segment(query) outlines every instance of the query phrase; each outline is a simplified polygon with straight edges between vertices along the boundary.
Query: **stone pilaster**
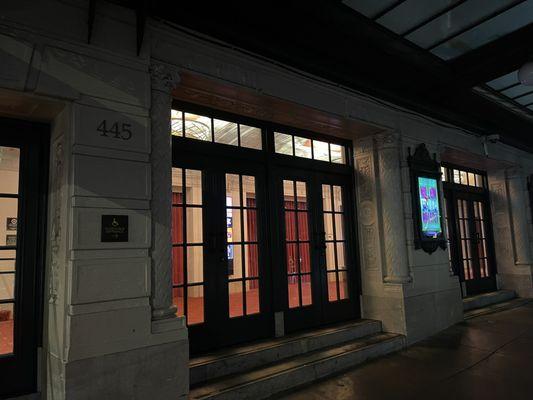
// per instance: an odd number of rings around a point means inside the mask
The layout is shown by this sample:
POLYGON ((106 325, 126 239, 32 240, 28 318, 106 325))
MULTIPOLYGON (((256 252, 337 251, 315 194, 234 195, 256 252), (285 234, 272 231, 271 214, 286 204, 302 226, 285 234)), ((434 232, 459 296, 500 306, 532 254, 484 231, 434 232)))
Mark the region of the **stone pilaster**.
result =
MULTIPOLYGON (((153 62, 150 70, 152 87, 151 92, 151 108, 150 112, 151 122, 151 178, 152 196, 151 200, 152 222, 152 235, 151 258, 152 263, 151 276, 151 292, 152 320, 155 322, 174 318, 176 310, 172 303, 171 232, 171 178, 172 156, 170 126, 172 91, 180 80, 178 73, 165 65, 153 62)), ((155 323, 156 327, 162 323, 155 323)))
POLYGON ((531 265, 531 253, 529 243, 526 208, 527 210, 526 179, 520 167, 512 168, 506 170, 507 187, 510 205, 511 222, 514 256, 514 261, 516 265, 531 265))
POLYGON ((379 190, 381 202, 381 220, 383 236, 383 249, 386 275, 384 279, 385 283, 406 283, 412 281, 409 273, 406 246, 406 238, 401 180, 400 156, 400 144, 399 135, 394 132, 376 136, 376 149, 378 158, 379 178, 379 190))

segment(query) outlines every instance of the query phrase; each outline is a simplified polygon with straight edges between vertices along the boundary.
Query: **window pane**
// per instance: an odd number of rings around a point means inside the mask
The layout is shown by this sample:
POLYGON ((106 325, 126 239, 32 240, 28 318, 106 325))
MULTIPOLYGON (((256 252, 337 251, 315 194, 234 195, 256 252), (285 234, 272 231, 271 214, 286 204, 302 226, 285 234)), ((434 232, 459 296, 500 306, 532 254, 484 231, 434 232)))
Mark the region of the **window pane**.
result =
POLYGON ((260 128, 253 127, 240 124, 240 133, 241 147, 243 147, 261 150, 262 148, 262 136, 260 128))
POLYGON ((173 200, 173 204, 182 204, 183 202, 183 190, 182 173, 182 169, 180 168, 172 168, 172 186, 173 200))
POLYGON ((331 303, 331 301, 336 301, 338 300, 337 291, 337 282, 336 273, 334 272, 328 272, 327 274, 328 290, 328 299, 331 303))
POLYGON ((299 278, 296 274, 296 276, 288 276, 288 300, 289 308, 295 308, 300 306, 299 295, 299 278))
POLYGON ((298 223, 298 239, 301 241, 308 241, 309 239, 309 231, 308 220, 308 216, 307 212, 299 212, 297 213, 298 223))
POLYGON ((339 186, 333 186, 334 204, 334 210, 337 212, 341 212, 345 209, 343 209, 343 205, 342 188, 339 186))
POLYGON ((182 137, 183 135, 183 113, 180 111, 175 110, 171 110, 171 134, 175 136, 179 136, 182 137))
POLYGON ((251 207, 255 207, 256 191, 255 177, 251 176, 243 175, 242 178, 243 191, 243 195, 245 203, 244 206, 251 207))
POLYGON ((300 273, 309 273, 311 272, 311 268, 310 251, 309 243, 300 243, 299 245, 300 269, 300 273))
MULTIPOLYGON (((9 246, 16 246, 17 233, 17 229, 18 203, 18 198, 4 198, 0 197, 0 222, 3 226, 0 226, 0 233, 4 233, 0 237, 0 246, 4 245, 9 246), (9 224, 11 226, 6 226, 9 224)), ((2 184, 0 181, 0 191, 1 193, 2 184)))
POLYGON ((312 158, 312 152, 311 147, 312 141, 311 139, 295 136, 294 138, 295 154, 296 156, 306 158, 312 158))
POLYGON ((447 173, 446 175, 447 169, 445 167, 441 167, 442 181, 446 181, 447 177, 447 173))
POLYGON ((464 185, 466 185, 468 184, 467 175, 468 177, 467 172, 463 171, 459 171, 460 177, 460 183, 464 185))
POLYGON ((196 286, 192 286, 187 288, 188 299, 187 300, 187 320, 189 325, 198 324, 204 322, 204 294, 203 285, 198 285, 196 286))
POLYGON ((483 184, 483 177, 481 175, 477 174, 475 176, 476 185, 477 187, 481 187, 485 186, 483 184))
POLYGON ((0 355, 3 355, 13 353, 13 344, 14 322, 14 309, 13 304, 0 304, 0 355))
POLYGON ((336 242, 337 254, 337 260, 338 268, 346 268, 346 264, 345 247, 345 243, 343 242, 338 242, 337 244, 336 242))
POLYGON ((186 239, 187 243, 203 243, 203 235, 202 208, 194 207, 186 207, 186 234, 187 232, 186 239))
POLYGON ((331 196, 331 186, 329 185, 322 185, 322 189, 323 207, 323 211, 332 211, 331 196))
POLYGON ((173 303, 177 308, 177 310, 176 315, 181 316, 185 315, 184 314, 184 289, 185 288, 182 287, 178 288, 173 288, 172 292, 173 294, 173 303))
POLYGON ((344 216, 341 214, 335 214, 335 240, 344 240, 344 225, 343 220, 344 222, 344 216))
POLYGON ((242 240, 241 231, 241 221, 240 217, 241 211, 240 209, 230 209, 228 208, 226 212, 227 237, 227 243, 235 242, 239 242, 242 240))
POLYGON ((329 144, 326 142, 319 141, 315 140, 313 140, 313 153, 314 159, 324 161, 329 161, 329 144))
POLYGON ((229 279, 242 278, 242 245, 228 245, 227 247, 228 269, 227 273, 229 279))
POLYGON ((459 183, 461 182, 460 178, 460 174, 458 170, 454 169, 453 172, 453 179, 454 183, 460 184, 459 183))
POLYGON ((244 209, 245 229, 245 241, 250 242, 257 242, 258 238, 257 233, 258 228, 257 221, 257 209, 244 209))
POLYGON ((246 282, 246 313, 247 315, 259 313, 260 312, 259 289, 259 280, 250 280, 246 282))
POLYGON ((333 223, 333 214, 329 213, 324 213, 324 220, 325 240, 331 241, 329 240, 334 240, 333 223))
POLYGON ((287 209, 294 209, 295 207, 294 186, 294 182, 289 180, 285 180, 283 181, 284 201, 284 207, 287 209))
POLYGON ((277 153, 291 155, 293 155, 292 135, 284 134, 285 133, 274 132, 275 152, 277 153))
POLYGON ((189 113, 185 113, 185 135, 187 138, 191 138, 199 140, 208 141, 212 141, 211 122, 211 118, 189 113))
POLYGON ((226 204, 228 207, 232 206, 237 207, 235 206, 240 206, 240 190, 239 192, 240 184, 239 175, 233 174, 226 174, 226 204))
POLYGON ((286 245, 287 259, 287 274, 293 274, 298 273, 298 261, 297 244, 295 243, 290 243, 286 245))
POLYGON ((297 199, 297 208, 300 210, 307 210, 307 200, 306 183, 304 182, 297 181, 296 183, 297 199))
POLYGON ((238 145, 238 133, 237 124, 235 123, 225 121, 216 119, 213 119, 214 131, 215 142, 225 144, 236 146, 238 145))
POLYGON ((329 270, 334 270, 336 269, 335 256, 334 249, 335 243, 331 242, 327 242, 329 243, 326 243, 326 269, 329 270))
POLYGON ((306 274, 301 276, 301 280, 302 300, 302 305, 304 306, 313 304, 312 303, 312 291, 311 276, 310 274, 306 274))
POLYGON ((242 316, 243 314, 243 294, 242 281, 238 281, 234 282, 228 282, 229 300, 229 314, 230 318, 242 316))
POLYGON ((186 188, 185 199, 187 204, 200 205, 202 204, 202 172, 199 170, 195 170, 187 169, 185 173, 186 184, 186 188))
POLYGON ((244 246, 245 250, 245 273, 246 277, 259 277, 259 271, 258 248, 258 244, 252 244, 244 246))
POLYGON ((475 186, 475 176, 474 174, 469 172, 468 175, 468 185, 473 186, 475 186))
POLYGON ((184 282, 184 273, 183 264, 184 260, 183 253, 183 247, 179 246, 177 247, 173 247, 172 252, 172 275, 173 285, 182 285, 184 282))
POLYGON ((334 144, 330 144, 331 160, 332 163, 346 164, 344 148, 345 147, 340 145, 334 144))
POLYGON ((191 246, 187 248, 187 283, 198 283, 203 282, 203 246, 191 246))
POLYGON ((10 300, 14 299, 14 290, 15 276, 15 272, 9 273, 0 274, 0 300, 10 300))
POLYGON ((348 287, 347 272, 345 271, 340 271, 339 274, 339 281, 340 299, 344 299, 348 298, 348 287))

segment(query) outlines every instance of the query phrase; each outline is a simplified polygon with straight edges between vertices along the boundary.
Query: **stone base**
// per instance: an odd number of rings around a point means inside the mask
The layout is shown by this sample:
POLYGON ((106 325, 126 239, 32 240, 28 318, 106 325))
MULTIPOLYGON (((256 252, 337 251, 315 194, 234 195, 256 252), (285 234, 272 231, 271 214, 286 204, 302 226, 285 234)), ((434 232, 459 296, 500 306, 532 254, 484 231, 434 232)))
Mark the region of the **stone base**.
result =
POLYGON ((499 279, 501 283, 501 289, 510 290, 514 290, 519 297, 524 298, 533 298, 533 282, 531 273, 527 274, 515 274, 499 273, 499 279))
POLYGON ((64 379, 55 386, 51 399, 86 400, 98 399, 103 400, 137 400, 153 399, 170 400, 183 399, 187 397, 189 384, 188 353, 188 340, 181 340, 176 342, 151 346, 128 351, 63 363, 55 358, 56 366, 64 371, 64 379))

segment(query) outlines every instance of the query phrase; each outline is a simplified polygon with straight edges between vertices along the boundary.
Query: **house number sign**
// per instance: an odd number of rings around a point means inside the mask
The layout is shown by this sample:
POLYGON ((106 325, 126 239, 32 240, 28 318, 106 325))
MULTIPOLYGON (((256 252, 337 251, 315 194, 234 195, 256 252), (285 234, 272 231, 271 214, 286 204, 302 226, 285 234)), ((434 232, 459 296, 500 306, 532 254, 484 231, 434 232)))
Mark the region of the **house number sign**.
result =
POLYGON ((96 131, 101 132, 100 136, 113 138, 116 139, 129 140, 133 137, 132 127, 130 123, 109 122, 104 119, 97 125, 96 131))

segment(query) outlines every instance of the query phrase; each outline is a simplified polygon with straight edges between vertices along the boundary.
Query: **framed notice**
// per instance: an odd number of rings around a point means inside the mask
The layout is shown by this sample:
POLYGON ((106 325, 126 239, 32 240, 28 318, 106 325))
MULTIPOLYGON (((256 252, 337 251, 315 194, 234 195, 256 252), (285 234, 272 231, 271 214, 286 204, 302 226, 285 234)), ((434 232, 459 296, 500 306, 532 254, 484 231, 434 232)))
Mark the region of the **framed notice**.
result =
POLYGON ((9 231, 16 231, 17 229, 17 217, 7 217, 6 220, 6 230, 9 231))
POLYGON ((7 235, 6 236, 6 246, 16 246, 17 244, 17 235, 15 234, 9 234, 7 235))
POLYGON ((408 161, 410 169, 412 200, 412 205, 414 228, 414 237, 415 249, 421 249, 431 254, 439 247, 445 250, 446 246, 446 241, 444 235, 440 187, 441 175, 440 168, 440 164, 436 161, 435 156, 431 157, 426 147, 422 142, 416 149, 413 155, 409 154, 408 161))

